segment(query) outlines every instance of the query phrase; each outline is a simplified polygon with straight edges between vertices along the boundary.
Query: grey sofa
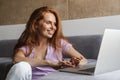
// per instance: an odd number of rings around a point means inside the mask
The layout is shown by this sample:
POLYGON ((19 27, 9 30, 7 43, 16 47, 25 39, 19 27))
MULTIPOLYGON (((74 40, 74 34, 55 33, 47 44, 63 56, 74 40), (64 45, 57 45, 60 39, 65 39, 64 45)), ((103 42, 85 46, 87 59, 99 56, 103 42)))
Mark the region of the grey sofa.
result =
MULTIPOLYGON (((76 49, 80 52, 88 59, 97 59, 98 54, 102 38, 102 35, 84 35, 80 36, 73 36, 67 37, 76 49)), ((17 41, 18 40, 1 40, 0 43, 0 80, 5 80, 5 78, 9 70, 12 66, 13 65, 12 63, 12 59, 11 59, 13 52, 14 47, 17 41)))

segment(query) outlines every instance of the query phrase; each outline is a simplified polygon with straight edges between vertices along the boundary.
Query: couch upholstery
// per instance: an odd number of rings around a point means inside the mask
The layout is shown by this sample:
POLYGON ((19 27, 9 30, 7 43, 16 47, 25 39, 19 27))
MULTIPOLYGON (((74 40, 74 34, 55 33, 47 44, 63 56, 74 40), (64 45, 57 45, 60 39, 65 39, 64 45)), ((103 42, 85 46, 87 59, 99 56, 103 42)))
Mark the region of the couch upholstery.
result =
MULTIPOLYGON (((73 36, 67 37, 76 49, 80 52, 88 59, 97 59, 98 54, 102 38, 102 35, 84 35, 80 36, 73 36)), ((5 78, 9 70, 13 64, 12 65, 12 61, 11 57, 13 53, 13 49, 17 41, 18 40, 1 40, 0 43, 0 80, 5 80, 5 78)))
POLYGON ((5 80, 6 75, 9 70, 13 64, 12 63, 12 59, 11 58, 13 53, 13 49, 17 41, 18 40, 1 40, 0 43, 0 80, 5 80))

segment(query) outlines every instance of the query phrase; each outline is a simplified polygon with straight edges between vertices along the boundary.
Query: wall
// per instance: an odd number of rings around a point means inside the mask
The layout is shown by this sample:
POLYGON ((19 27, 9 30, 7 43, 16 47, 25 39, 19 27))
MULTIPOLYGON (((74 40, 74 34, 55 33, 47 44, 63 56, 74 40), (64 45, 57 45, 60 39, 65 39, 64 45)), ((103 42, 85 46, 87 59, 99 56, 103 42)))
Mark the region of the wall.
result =
POLYGON ((58 11, 62 19, 63 20, 80 19, 86 18, 99 17, 104 16, 119 15, 120 13, 120 0, 0 0, 0 25, 17 24, 22 24, 26 23, 30 15, 33 11, 35 9, 42 6, 46 6, 46 5, 54 8, 58 11))
POLYGON ((70 36, 85 35, 92 35, 99 34, 103 34, 105 29, 108 28, 116 29, 120 29, 120 15, 115 15, 117 16, 110 16, 102 17, 88 18, 80 19, 70 20, 66 20, 62 22, 64 35, 66 36, 70 36))
MULTIPOLYGON (((66 36, 71 36, 84 35, 88 35, 103 34, 105 29, 105 28, 109 28, 120 29, 120 15, 116 15, 118 16, 110 16, 104 17, 88 18, 81 19, 71 20, 63 20, 62 22, 63 34, 66 36)), ((0 40, 9 39, 18 39, 21 34, 23 31, 25 27, 25 24, 19 24, 15 25, 1 25, 0 28, 0 40)))

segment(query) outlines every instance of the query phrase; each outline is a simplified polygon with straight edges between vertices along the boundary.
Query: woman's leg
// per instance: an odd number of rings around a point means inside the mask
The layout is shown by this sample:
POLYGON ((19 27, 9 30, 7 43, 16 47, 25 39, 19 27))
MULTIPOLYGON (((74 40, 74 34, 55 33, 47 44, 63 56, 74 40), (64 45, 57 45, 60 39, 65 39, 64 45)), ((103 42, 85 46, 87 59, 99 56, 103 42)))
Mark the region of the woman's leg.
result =
POLYGON ((8 73, 6 79, 7 80, 32 80, 32 70, 30 64, 26 62, 20 62, 16 64, 12 66, 12 67, 8 73))

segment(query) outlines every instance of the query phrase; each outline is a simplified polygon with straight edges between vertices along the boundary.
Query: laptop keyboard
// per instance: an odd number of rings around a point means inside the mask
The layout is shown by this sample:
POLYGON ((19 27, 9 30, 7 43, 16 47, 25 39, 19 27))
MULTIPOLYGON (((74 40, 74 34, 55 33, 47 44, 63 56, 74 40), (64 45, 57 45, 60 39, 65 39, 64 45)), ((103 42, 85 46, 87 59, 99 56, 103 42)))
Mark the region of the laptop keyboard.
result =
POLYGON ((95 67, 86 69, 82 70, 79 71, 84 71, 87 72, 85 71, 90 72, 94 72, 95 68, 95 67))

